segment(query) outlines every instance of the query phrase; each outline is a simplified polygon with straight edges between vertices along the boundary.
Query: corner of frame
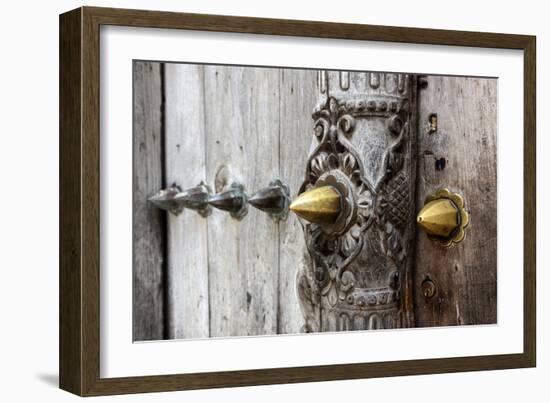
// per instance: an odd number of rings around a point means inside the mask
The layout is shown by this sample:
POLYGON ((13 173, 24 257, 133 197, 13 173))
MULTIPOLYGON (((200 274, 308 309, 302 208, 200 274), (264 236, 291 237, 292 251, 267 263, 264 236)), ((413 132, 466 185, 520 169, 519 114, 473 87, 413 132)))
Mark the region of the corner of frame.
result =
POLYGON ((80 223, 81 211, 80 207, 81 189, 80 161, 81 153, 81 93, 82 65, 81 61, 82 51, 82 9, 78 8, 59 14, 59 61, 60 65, 59 76, 59 175, 60 182, 59 191, 59 318, 59 388, 77 395, 82 395, 82 351, 81 270, 80 259, 82 250, 80 242, 81 236, 81 227, 80 223))

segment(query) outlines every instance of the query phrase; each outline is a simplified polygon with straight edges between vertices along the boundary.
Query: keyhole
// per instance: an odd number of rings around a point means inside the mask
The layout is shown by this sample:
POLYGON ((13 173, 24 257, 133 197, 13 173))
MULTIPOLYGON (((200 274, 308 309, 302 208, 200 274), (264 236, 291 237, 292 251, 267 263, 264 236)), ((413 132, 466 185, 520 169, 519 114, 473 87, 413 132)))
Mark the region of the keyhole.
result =
POLYGON ((435 160, 435 170, 437 171, 441 171, 445 169, 446 163, 446 159, 444 158, 440 158, 435 160))
POLYGON ((435 295, 437 290, 436 286, 434 282, 430 277, 428 274, 423 281, 422 280, 421 287, 422 293, 426 299, 427 300, 428 300, 432 299, 435 295))

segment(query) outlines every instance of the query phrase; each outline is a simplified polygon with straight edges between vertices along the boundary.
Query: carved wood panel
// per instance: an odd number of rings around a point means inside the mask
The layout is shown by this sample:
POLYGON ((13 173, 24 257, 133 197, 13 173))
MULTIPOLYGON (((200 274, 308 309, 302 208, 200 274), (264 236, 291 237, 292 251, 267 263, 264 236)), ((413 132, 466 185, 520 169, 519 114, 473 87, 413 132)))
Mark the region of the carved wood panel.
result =
POLYGON ((412 326, 411 272, 414 232, 414 195, 416 166, 412 157, 416 150, 416 77, 412 75, 381 73, 319 71, 320 101, 313 113, 315 135, 313 149, 306 164, 307 169, 301 192, 327 185, 335 186, 344 199, 345 211, 335 223, 330 225, 304 223, 304 233, 312 265, 298 274, 298 290, 308 332, 371 329, 412 326))

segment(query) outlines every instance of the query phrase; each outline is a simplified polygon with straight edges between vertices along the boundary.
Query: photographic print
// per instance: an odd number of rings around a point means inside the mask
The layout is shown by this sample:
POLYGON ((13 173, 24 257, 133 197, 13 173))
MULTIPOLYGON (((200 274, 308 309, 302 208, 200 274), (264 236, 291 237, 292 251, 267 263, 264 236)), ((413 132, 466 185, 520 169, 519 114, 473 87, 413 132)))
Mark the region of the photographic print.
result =
POLYGON ((90 396, 520 368, 536 367, 536 37, 527 35, 107 8, 81 7, 60 15, 59 162, 60 232, 59 247, 59 387, 80 396, 90 396))
POLYGON ((402 72, 348 71, 163 62, 134 60, 133 72, 133 341, 276 335, 307 333, 497 324, 497 78, 435 75, 402 72))

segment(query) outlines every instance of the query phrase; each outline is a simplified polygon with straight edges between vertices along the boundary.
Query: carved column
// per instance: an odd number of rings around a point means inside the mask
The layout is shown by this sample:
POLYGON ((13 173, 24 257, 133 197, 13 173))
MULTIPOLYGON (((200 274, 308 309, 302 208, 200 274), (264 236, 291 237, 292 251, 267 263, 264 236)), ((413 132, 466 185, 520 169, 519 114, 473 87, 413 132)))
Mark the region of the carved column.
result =
POLYGON ((300 193, 322 186, 332 185, 342 196, 342 210, 336 222, 328 224, 303 223, 305 239, 311 260, 308 269, 298 273, 297 284, 300 303, 305 319, 304 330, 309 332, 375 329, 413 326, 411 286, 411 266, 413 262, 415 165, 414 157, 416 144, 417 76, 407 74, 321 71, 319 75, 319 103, 313 111, 314 135, 312 150, 306 164, 306 174, 300 193))

